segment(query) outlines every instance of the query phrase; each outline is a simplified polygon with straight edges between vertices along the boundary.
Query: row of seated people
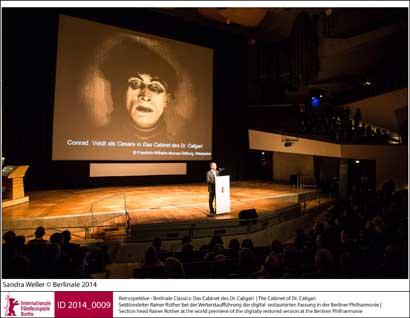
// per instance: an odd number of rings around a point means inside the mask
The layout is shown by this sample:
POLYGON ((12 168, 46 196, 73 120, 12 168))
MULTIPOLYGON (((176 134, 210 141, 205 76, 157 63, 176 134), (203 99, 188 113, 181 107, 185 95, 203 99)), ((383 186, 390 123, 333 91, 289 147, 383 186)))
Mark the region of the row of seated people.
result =
POLYGON ((46 233, 44 227, 40 226, 35 230, 34 237, 26 243, 26 236, 16 235, 13 231, 9 231, 3 234, 2 257, 3 278, 89 278, 91 274, 103 271, 106 265, 111 263, 111 259, 104 244, 99 244, 87 247, 71 242, 71 234, 68 229, 62 232, 53 233, 48 240, 44 239, 46 233))
POLYGON ((373 127, 369 124, 363 124, 360 109, 356 109, 354 116, 351 115, 351 111, 348 107, 340 108, 334 108, 329 106, 326 109, 319 111, 304 112, 299 122, 299 132, 309 135, 309 134, 314 135, 323 136, 334 142, 346 143, 373 144, 385 144, 390 142, 390 136, 388 131, 377 127, 373 127))
POLYGON ((226 248, 221 237, 216 236, 207 244, 196 251, 187 236, 181 241, 181 252, 173 253, 161 250, 161 240, 156 238, 146 251, 142 266, 134 271, 134 278, 405 278, 407 274, 407 192, 386 195, 382 193, 362 193, 355 189, 348 201, 340 201, 324 215, 322 220, 315 225, 310 231, 298 230, 294 242, 285 244, 274 240, 270 246, 254 247, 251 240, 246 239, 241 243, 236 239, 232 239, 226 248))

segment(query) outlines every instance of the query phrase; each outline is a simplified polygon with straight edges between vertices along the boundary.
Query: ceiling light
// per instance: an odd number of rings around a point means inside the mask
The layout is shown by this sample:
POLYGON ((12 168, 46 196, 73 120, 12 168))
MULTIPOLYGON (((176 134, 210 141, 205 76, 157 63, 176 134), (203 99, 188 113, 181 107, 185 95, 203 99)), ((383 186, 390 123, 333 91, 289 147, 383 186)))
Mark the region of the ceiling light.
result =
POLYGON ((289 147, 293 145, 294 143, 298 142, 298 138, 297 137, 293 137, 282 135, 282 142, 283 142, 285 147, 289 147))
POLYGON ((326 10, 324 11, 327 16, 330 16, 333 12, 334 11, 330 8, 326 8, 328 9, 324 9, 326 10))

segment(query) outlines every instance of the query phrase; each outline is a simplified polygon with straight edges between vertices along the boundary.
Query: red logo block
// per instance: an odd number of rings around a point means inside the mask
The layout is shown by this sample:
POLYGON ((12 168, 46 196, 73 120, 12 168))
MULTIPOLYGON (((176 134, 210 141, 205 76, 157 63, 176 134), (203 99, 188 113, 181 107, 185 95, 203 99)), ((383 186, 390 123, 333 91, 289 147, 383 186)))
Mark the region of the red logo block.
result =
POLYGON ((90 317, 97 318, 113 318, 113 292, 55 292, 55 317, 84 318, 90 317))
POLYGON ((16 316, 15 310, 14 310, 16 306, 20 304, 16 299, 11 297, 8 294, 6 297, 6 304, 5 308, 6 310, 5 314, 7 317, 11 317, 16 316))

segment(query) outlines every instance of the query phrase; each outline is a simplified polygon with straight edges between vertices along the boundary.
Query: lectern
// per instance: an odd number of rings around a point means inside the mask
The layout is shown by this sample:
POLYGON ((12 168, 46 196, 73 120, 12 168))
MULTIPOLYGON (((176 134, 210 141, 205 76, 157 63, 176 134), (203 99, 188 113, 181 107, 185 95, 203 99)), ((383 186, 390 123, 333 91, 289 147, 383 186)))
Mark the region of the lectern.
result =
POLYGON ((3 186, 4 190, 2 198, 2 203, 3 207, 11 206, 27 202, 29 201, 29 197, 25 196, 24 189, 24 184, 23 179, 27 170, 30 166, 5 166, 2 171, 2 178, 3 186))
POLYGON ((227 174, 227 176, 217 176, 215 182, 216 207, 216 214, 219 214, 226 213, 230 212, 230 178, 227 174))

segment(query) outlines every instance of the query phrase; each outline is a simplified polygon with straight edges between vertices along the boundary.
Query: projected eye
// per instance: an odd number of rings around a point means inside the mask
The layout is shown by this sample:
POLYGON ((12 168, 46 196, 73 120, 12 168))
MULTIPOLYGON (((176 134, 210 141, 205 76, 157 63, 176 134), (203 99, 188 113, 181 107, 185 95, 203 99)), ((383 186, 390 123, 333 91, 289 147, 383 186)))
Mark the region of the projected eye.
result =
POLYGON ((132 79, 128 81, 129 87, 130 87, 135 90, 136 89, 140 89, 144 87, 144 83, 136 79, 132 79))
POLYGON ((165 91, 164 90, 164 89, 160 84, 156 83, 152 83, 148 85, 148 88, 152 91, 159 94, 165 91))

